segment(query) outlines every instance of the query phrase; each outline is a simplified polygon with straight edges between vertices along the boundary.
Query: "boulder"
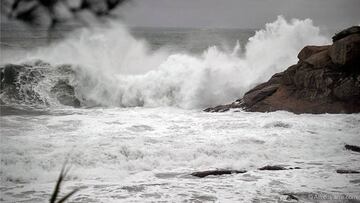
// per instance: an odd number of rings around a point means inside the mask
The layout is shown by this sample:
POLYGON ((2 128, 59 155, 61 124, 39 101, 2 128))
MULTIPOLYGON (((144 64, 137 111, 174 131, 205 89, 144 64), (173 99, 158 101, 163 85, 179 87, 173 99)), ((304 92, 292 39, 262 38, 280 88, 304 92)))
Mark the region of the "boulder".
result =
POLYGON ((242 170, 228 170, 224 169, 226 170, 212 170, 196 172, 191 173, 191 175, 196 177, 203 178, 207 176, 213 175, 215 176, 231 174, 245 173, 248 171, 242 170))
POLYGON ((310 57, 311 56, 319 52, 322 52, 328 49, 329 49, 330 46, 306 46, 299 52, 298 57, 298 59, 303 61, 310 57))
POLYGON ((222 105, 206 109, 206 111, 215 112, 221 112, 226 111, 232 108, 241 108, 246 111, 259 112, 268 112, 280 110, 284 110, 296 113, 360 113, 360 35, 355 27, 350 29, 336 37, 337 40, 331 45, 321 46, 307 46, 302 49, 298 55, 299 60, 297 64, 291 66, 283 72, 276 74, 267 81, 257 86, 245 93, 243 97, 230 104, 222 105))
POLYGON ((360 34, 360 26, 352 26, 352 27, 345 29, 338 33, 337 33, 332 37, 333 41, 334 42, 335 42, 343 38, 353 34, 360 34))
POLYGON ((360 154, 360 147, 355 145, 350 145, 346 144, 345 147, 346 150, 354 151, 355 152, 359 152, 360 154))
POLYGON ((351 170, 344 169, 340 169, 335 171, 340 174, 359 174, 360 172, 359 171, 351 170))
POLYGON ((271 171, 276 170, 289 170, 287 168, 280 166, 275 165, 271 166, 272 165, 269 165, 262 167, 257 170, 273 170, 271 171))

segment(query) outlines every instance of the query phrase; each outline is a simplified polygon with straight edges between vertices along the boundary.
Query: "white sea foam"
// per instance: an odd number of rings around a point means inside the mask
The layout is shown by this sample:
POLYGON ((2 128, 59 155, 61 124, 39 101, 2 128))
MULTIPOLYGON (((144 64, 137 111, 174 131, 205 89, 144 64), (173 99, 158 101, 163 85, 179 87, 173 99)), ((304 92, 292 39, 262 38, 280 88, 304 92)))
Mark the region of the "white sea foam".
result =
POLYGON ((85 30, 59 43, 29 54, 25 59, 40 59, 55 64, 70 64, 82 66, 82 70, 75 83, 77 94, 86 99, 101 105, 110 106, 175 106, 185 108, 200 108, 229 102, 240 97, 255 84, 266 81, 273 74, 283 70, 297 61, 296 57, 301 48, 308 44, 319 45, 329 43, 329 39, 321 35, 318 27, 314 26, 311 19, 286 21, 283 17, 279 16, 275 22, 266 24, 265 28, 256 32, 249 40, 241 52, 241 46, 237 44, 232 52, 227 53, 214 46, 207 49, 199 56, 182 53, 170 53, 165 50, 150 51, 145 41, 133 38, 123 25, 111 23, 110 28, 98 30, 85 30))
POLYGON ((336 173, 336 169, 347 169, 360 170, 359 155, 343 149, 345 144, 359 144, 360 114, 338 115, 296 115, 286 112, 263 113, 233 112, 218 114, 210 114, 195 110, 162 107, 154 108, 66 109, 59 115, 25 116, 10 116, 0 117, 1 181, 1 196, 5 202, 25 201, 30 202, 46 202, 53 189, 56 179, 65 159, 72 168, 62 188, 63 193, 74 187, 83 187, 73 201, 78 202, 136 202, 159 201, 173 202, 192 201, 207 202, 206 197, 222 202, 253 202, 260 199, 265 202, 278 199, 282 193, 311 192, 322 192, 333 195, 345 195, 360 198, 358 175, 345 175, 336 173), (194 171, 209 170, 218 168, 243 169, 248 173, 198 179, 187 175, 194 171), (291 167, 302 167, 298 170, 278 171, 258 171, 257 168, 270 164, 291 167))

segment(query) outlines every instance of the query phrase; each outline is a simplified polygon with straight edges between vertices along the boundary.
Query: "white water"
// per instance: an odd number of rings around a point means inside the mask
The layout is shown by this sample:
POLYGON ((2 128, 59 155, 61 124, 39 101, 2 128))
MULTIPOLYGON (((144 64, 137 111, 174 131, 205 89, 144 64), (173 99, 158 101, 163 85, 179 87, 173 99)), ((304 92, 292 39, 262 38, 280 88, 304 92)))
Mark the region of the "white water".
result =
POLYGON ((286 112, 263 113, 230 112, 218 114, 205 113, 196 108, 228 102, 238 98, 253 85, 266 80, 274 73, 283 70, 297 61, 296 55, 304 45, 329 43, 329 39, 320 35, 319 30, 310 20, 295 20, 288 22, 279 16, 277 21, 267 24, 263 30, 257 32, 241 50, 237 45, 232 53, 226 53, 215 47, 211 47, 199 56, 183 53, 171 53, 165 50, 150 52, 145 42, 134 39, 121 25, 114 25, 110 30, 86 31, 60 43, 28 54, 24 59, 42 59, 54 65, 67 63, 81 66, 82 71, 73 82, 78 94, 112 108, 68 109, 50 109, 49 115, 21 114, 0 117, 1 129, 0 202, 47 202, 52 191, 63 163, 67 158, 72 168, 63 188, 63 193, 77 187, 83 188, 72 200, 78 202, 277 202, 286 198, 282 193, 295 193, 306 202, 312 201, 308 194, 333 195, 324 197, 339 198, 343 195, 360 199, 360 180, 357 174, 342 175, 335 173, 336 169, 347 169, 360 170, 360 155, 344 150, 344 143, 360 145, 360 115, 308 115, 296 115, 286 112), (248 173, 200 179, 189 176, 190 172, 217 168, 246 169, 248 173), (279 171, 260 171, 256 169, 268 164, 302 168, 297 170, 279 171), (157 108, 113 108, 119 106, 144 106, 157 108))
POLYGON ((283 17, 279 17, 275 22, 266 24, 265 28, 257 32, 244 47, 244 51, 240 51, 240 46, 235 46, 234 51, 228 53, 221 51, 216 47, 211 47, 199 56, 182 53, 170 53, 165 50, 150 52, 145 42, 134 38, 127 31, 125 27, 119 24, 111 24, 109 29, 93 30, 85 30, 79 34, 75 34, 70 38, 48 48, 42 48, 36 52, 32 51, 24 60, 39 59, 55 64, 66 64, 79 65, 84 68, 75 84, 78 95, 105 106, 144 106, 148 107, 173 106, 190 109, 207 107, 232 101, 240 97, 253 86, 270 78, 274 73, 285 70, 289 66, 297 62, 297 53, 306 45, 321 45, 331 42, 328 38, 320 35, 320 29, 315 27, 310 19, 286 21, 283 17))
POLYGON ((7 202, 11 200, 31 202, 45 202, 51 193, 61 167, 67 157, 72 166, 69 177, 64 186, 64 193, 74 187, 85 187, 73 198, 74 202, 148 202, 155 201, 178 202, 186 201, 249 202, 274 202, 283 198, 282 193, 303 193, 328 194, 338 198, 342 195, 360 198, 360 180, 358 174, 349 175, 337 174, 336 169, 349 169, 360 170, 360 155, 344 150, 344 143, 360 144, 360 115, 295 115, 287 112, 265 113, 255 113, 233 112, 217 114, 161 107, 156 108, 101 109, 67 110, 52 115, 36 116, 13 116, 1 117, 1 152, 2 156, 1 177, 1 198, 7 202), (189 176, 190 172, 217 168, 244 169, 249 173, 200 179, 189 176), (278 164, 290 167, 301 167, 301 169, 285 171, 259 171, 255 169, 269 164, 274 165, 278 164))

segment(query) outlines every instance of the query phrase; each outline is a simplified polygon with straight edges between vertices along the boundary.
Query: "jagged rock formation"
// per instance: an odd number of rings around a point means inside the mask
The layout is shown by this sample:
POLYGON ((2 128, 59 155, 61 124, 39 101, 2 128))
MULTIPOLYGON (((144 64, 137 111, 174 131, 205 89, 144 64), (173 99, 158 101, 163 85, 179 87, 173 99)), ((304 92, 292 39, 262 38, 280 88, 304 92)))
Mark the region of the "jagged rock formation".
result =
POLYGON ((273 75, 270 80, 257 86, 246 93, 243 98, 229 104, 206 109, 204 111, 213 112, 221 112, 226 111, 232 108, 241 108, 247 111, 256 112, 268 112, 280 110, 284 110, 296 113, 355 113, 360 112, 360 26, 354 26, 343 31, 337 34, 333 37, 333 44, 324 46, 305 46, 298 55, 299 60, 297 64, 291 66, 283 72, 273 75))

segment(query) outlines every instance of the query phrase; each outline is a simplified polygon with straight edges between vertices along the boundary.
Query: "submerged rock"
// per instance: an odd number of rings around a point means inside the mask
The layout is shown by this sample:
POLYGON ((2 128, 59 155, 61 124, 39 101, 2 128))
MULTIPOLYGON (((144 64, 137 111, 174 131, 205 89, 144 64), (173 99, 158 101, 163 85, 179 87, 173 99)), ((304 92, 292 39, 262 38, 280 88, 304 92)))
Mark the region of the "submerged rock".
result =
POLYGON ((350 150, 355 152, 359 152, 360 154, 360 147, 355 145, 350 145, 346 144, 345 147, 345 149, 350 150))
POLYGON ((212 170, 196 172, 191 173, 191 175, 196 177, 203 178, 207 176, 213 175, 216 176, 222 175, 231 174, 246 173, 248 171, 242 170, 228 170, 224 169, 226 170, 212 170))
POLYGON ((359 174, 360 172, 358 171, 352 170, 340 169, 335 171, 338 173, 341 174, 359 174))
POLYGON ((334 36, 335 39, 333 45, 319 46, 307 46, 298 53, 299 62, 291 66, 286 70, 271 77, 270 80, 257 86, 244 94, 243 98, 239 99, 233 103, 205 109, 205 111, 212 112, 221 112, 226 111, 232 108, 241 108, 246 111, 255 112, 268 112, 280 110, 284 110, 296 113, 360 113, 360 26, 354 26, 334 36))
POLYGON ((272 165, 269 165, 262 167, 257 170, 289 170, 287 168, 280 166, 275 165, 271 166, 272 165))

